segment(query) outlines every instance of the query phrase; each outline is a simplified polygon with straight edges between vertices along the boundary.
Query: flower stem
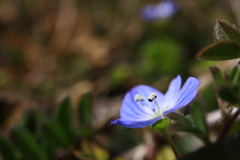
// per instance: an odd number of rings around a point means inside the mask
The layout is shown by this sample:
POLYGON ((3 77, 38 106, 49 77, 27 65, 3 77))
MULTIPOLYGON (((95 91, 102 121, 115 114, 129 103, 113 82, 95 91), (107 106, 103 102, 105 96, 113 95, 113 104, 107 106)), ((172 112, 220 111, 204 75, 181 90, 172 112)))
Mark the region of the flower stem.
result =
POLYGON ((232 126, 234 122, 240 114, 240 107, 233 115, 226 123, 222 130, 222 131, 219 137, 218 138, 217 142, 220 142, 226 137, 229 132, 229 131, 232 126))
POLYGON ((173 151, 176 158, 178 159, 180 156, 180 155, 175 146, 173 142, 171 137, 166 130, 162 130, 162 132, 166 138, 173 151))

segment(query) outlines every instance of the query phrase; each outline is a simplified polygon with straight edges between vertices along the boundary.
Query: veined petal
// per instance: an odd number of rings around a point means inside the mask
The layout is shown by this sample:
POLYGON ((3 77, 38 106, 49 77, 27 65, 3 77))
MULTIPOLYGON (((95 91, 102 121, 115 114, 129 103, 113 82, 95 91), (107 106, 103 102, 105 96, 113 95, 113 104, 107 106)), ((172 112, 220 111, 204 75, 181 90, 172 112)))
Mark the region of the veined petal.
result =
POLYGON ((181 77, 179 74, 175 79, 172 80, 170 84, 167 93, 166 91, 164 102, 161 109, 163 111, 165 111, 171 108, 172 108, 172 106, 176 103, 178 94, 179 94, 180 89, 181 85, 182 82, 181 77))
POLYGON ((150 119, 151 120, 142 119, 122 118, 116 120, 112 120, 111 123, 112 124, 116 124, 124 127, 131 128, 142 128, 153 124, 159 120, 163 118, 161 117, 156 117, 158 118, 150 119))
POLYGON ((172 107, 165 111, 163 115, 165 115, 171 112, 173 112, 182 107, 185 106, 192 101, 195 97, 197 93, 197 88, 200 84, 200 81, 197 79, 193 77, 189 77, 182 88, 179 92, 176 99, 175 101, 174 99, 175 103, 172 107))
MULTIPOLYGON (((154 114, 152 110, 148 106, 144 106, 140 104, 143 102, 137 102, 133 100, 127 99, 124 98, 122 106, 120 112, 120 116, 123 117, 127 117, 125 118, 131 117, 140 118, 144 118, 142 119, 149 117, 149 115, 154 116, 154 114)), ((130 98, 134 99, 134 97, 132 97, 130 98)))
POLYGON ((156 110, 155 105, 147 100, 148 97, 151 92, 155 92, 157 95, 157 99, 162 99, 164 98, 162 93, 155 89, 149 86, 145 85, 140 85, 135 87, 126 94, 123 100, 122 106, 120 112, 120 116, 123 118, 136 118, 145 119, 148 117, 156 117, 156 116, 153 110, 156 110), (137 94, 138 94, 145 99, 144 100, 139 102, 137 102, 134 100, 134 96, 137 94))

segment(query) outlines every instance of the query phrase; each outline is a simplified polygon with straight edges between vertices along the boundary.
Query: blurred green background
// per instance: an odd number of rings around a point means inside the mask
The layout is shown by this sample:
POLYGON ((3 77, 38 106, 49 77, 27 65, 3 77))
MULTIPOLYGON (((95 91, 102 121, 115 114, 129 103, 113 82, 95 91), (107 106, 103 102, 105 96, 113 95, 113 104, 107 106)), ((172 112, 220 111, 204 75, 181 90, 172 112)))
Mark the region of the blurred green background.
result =
MULTIPOLYGON (((210 83, 208 66, 215 65, 228 69, 229 65, 224 62, 213 62, 199 61, 194 57, 201 49, 213 42, 212 31, 216 19, 225 19, 237 25, 240 16, 234 6, 237 0, 196 0, 192 1, 184 0, 176 0, 175 2, 178 6, 176 13, 169 17, 163 19, 150 21, 142 18, 140 12, 142 7, 149 4, 158 4, 159 0, 150 0, 146 1, 138 0, 103 0, 99 1, 93 0, 0 0, 0 132, 2 137, 12 140, 11 135, 32 135, 34 143, 42 148, 42 155, 34 152, 33 157, 55 159, 161 159, 168 160, 175 159, 165 139, 154 134, 149 128, 125 131, 123 127, 110 125, 110 119, 118 119, 122 96, 131 88, 138 84, 146 84, 154 86, 164 93, 171 79, 180 73, 184 81, 190 76, 198 77, 203 82, 199 94, 207 104, 206 110, 210 111, 217 108, 216 98, 212 87, 207 87, 210 83), (74 140, 67 141, 65 145, 57 144, 62 138, 56 140, 57 145, 46 145, 42 143, 43 139, 50 139, 57 133, 62 132, 60 128, 53 132, 44 131, 43 136, 38 133, 46 127, 56 126, 56 119, 52 119, 60 109, 59 104, 68 96, 71 110, 67 111, 72 118, 74 140), (92 98, 88 105, 82 102, 86 94, 92 98), (28 122, 33 122, 32 126, 36 127, 36 131, 31 132, 31 127, 27 127, 28 122), (17 127, 25 126, 24 133, 17 127), (87 122, 80 118, 88 115, 87 122)), ((187 142, 175 135, 175 139, 181 147, 181 153, 188 153, 194 148, 190 142, 194 141, 194 147, 202 145, 195 139, 189 138, 187 142)), ((28 159, 23 155, 27 149, 23 151, 16 151, 16 158, 28 159)), ((13 148, 23 142, 15 142, 13 148)))

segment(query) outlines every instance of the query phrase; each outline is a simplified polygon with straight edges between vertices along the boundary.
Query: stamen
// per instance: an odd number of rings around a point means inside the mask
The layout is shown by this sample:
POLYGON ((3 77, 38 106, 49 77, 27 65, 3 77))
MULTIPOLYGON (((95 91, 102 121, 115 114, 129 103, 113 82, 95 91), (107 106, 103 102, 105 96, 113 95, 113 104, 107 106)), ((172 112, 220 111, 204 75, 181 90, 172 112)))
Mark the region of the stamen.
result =
POLYGON ((137 93, 134 97, 134 99, 136 102, 141 101, 143 101, 145 99, 142 97, 138 94, 137 93))
POLYGON ((141 102, 145 99, 142 97, 138 94, 137 93, 134 97, 134 100, 140 104, 140 106, 144 107, 144 104, 141 102))
POLYGON ((151 92, 149 96, 148 97, 148 101, 151 102, 155 99, 157 98, 157 94, 155 92, 151 92))
MULTIPOLYGON (((156 118, 155 107, 150 107, 144 104, 143 100, 145 99, 138 94, 137 93, 134 97, 134 100, 139 104, 137 105, 141 106, 144 111, 148 111, 148 113, 150 108, 152 111, 150 114, 154 114, 154 118, 155 116, 156 118)), ((156 94, 154 93, 149 94, 153 96, 153 100, 154 99, 156 98, 156 94)), ((153 105, 154 105, 154 103, 150 104, 153 105)))
POLYGON ((161 114, 160 110, 161 110, 159 105, 157 101, 154 101, 155 108, 155 112, 158 116, 159 115, 161 114))
POLYGON ((154 92, 149 93, 154 96, 156 97, 154 98, 157 98, 157 94, 154 92))

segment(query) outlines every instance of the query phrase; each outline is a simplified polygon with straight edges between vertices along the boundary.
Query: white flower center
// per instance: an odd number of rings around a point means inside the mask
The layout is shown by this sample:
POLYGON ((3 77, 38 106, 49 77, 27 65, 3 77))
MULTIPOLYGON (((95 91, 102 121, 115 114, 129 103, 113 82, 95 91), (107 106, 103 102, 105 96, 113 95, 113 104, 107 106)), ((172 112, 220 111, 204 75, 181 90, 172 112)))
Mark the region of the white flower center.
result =
POLYGON ((134 99, 136 102, 143 101, 145 99, 142 97, 138 94, 137 93, 134 97, 134 99))
POLYGON ((151 92, 149 96, 148 97, 148 101, 151 102, 155 99, 157 98, 157 94, 155 92, 151 92))
POLYGON ((148 106, 144 105, 142 101, 145 99, 139 95, 141 94, 137 94, 134 96, 134 100, 139 103, 142 107, 145 107, 150 108, 146 110, 151 110, 152 114, 149 116, 153 118, 160 116, 162 116, 162 113, 161 113, 159 105, 155 99, 157 98, 157 94, 155 92, 151 92, 148 97, 148 101, 152 103, 148 104, 151 106, 148 106))

